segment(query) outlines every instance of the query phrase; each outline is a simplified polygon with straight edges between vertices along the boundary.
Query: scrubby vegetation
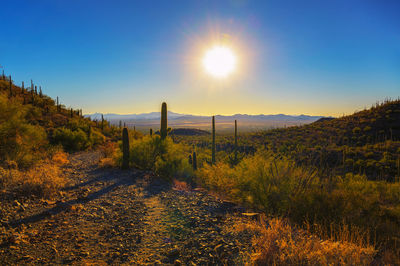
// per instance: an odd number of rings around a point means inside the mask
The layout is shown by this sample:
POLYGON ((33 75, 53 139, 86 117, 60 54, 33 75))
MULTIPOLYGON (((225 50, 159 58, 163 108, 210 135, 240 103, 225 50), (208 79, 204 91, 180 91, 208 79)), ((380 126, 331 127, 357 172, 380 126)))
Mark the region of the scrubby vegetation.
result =
MULTIPOLYGON (((345 241, 354 244, 353 238, 343 239, 343 228, 348 228, 363 238, 365 242, 376 247, 379 251, 376 256, 391 263, 399 258, 400 214, 399 154, 400 132, 400 100, 388 101, 353 115, 335 119, 324 119, 308 125, 241 135, 237 145, 233 136, 217 135, 215 141, 209 136, 172 136, 173 142, 186 145, 181 148, 180 154, 186 152, 188 157, 194 149, 198 152, 199 170, 194 173, 197 183, 211 190, 276 217, 287 217, 292 222, 301 226, 311 223, 319 228, 315 233, 325 238, 335 236, 337 241, 345 241), (213 157, 218 162, 213 165, 213 157)), ((144 165, 139 158, 145 158, 144 154, 134 154, 137 166, 144 165)), ((153 166, 155 160, 144 160, 153 166)), ((145 150, 143 146, 135 150, 145 150)))
POLYGON ((322 240, 314 235, 309 231, 298 228, 294 228, 286 221, 282 219, 274 218, 267 221, 262 218, 260 223, 238 223, 230 230, 237 232, 248 231, 254 235, 253 242, 254 252, 250 254, 251 264, 258 265, 369 265, 373 260, 376 253, 375 249, 361 240, 356 244, 349 241, 345 241, 337 242, 336 239, 330 239, 322 240))
POLYGON ((28 196, 33 195, 47 197, 61 187, 63 182, 58 174, 58 165, 53 163, 52 158, 55 154, 59 154, 63 150, 69 152, 89 149, 105 143, 107 139, 119 139, 120 128, 110 127, 106 120, 101 123, 83 117, 81 110, 68 109, 60 103, 59 98, 54 100, 44 94, 40 86, 35 86, 31 80, 31 87, 16 86, 10 77, 0 76, 0 182, 7 191, 14 190, 20 191, 19 195, 28 196))
POLYGON ((199 183, 212 190, 228 195, 230 198, 261 210, 269 215, 288 218, 301 226, 309 222, 319 224, 329 235, 337 230, 337 226, 344 224, 354 227, 353 229, 366 232, 364 237, 372 244, 385 245, 385 248, 398 245, 397 241, 400 234, 400 184, 381 181, 368 181, 365 176, 348 174, 343 178, 339 176, 334 178, 330 177, 320 176, 317 171, 303 166, 298 166, 293 162, 283 157, 277 158, 269 152, 259 152, 255 155, 246 158, 234 168, 225 163, 219 163, 213 166, 206 165, 198 171, 197 175, 199 183))
POLYGON ((69 109, 44 94, 33 85, 28 89, 13 85, 11 78, 2 77, 0 81, 0 185, 1 193, 12 193, 16 196, 52 197, 66 182, 61 176, 59 167, 68 161, 66 153, 101 147, 105 157, 99 163, 104 167, 121 166, 149 170, 187 189, 194 183, 271 216, 283 218, 288 220, 272 220, 269 228, 261 227, 255 240, 256 254, 253 261, 258 263, 319 264, 368 264, 375 258, 387 263, 392 263, 400 258, 400 100, 388 101, 352 115, 335 119, 322 119, 309 125, 237 135, 217 135, 213 123, 211 135, 203 134, 169 134, 175 131, 167 126, 167 107, 163 102, 161 127, 158 134, 143 135, 135 130, 112 126, 105 120, 95 121, 83 117, 80 110, 69 109), (306 237, 305 231, 318 235, 323 241, 306 237), (300 247, 309 247, 310 253, 304 253, 300 247), (289 224, 297 225, 296 236, 289 224), (116 149, 118 141, 121 149, 116 149), (125 135, 121 141, 123 131, 125 135))

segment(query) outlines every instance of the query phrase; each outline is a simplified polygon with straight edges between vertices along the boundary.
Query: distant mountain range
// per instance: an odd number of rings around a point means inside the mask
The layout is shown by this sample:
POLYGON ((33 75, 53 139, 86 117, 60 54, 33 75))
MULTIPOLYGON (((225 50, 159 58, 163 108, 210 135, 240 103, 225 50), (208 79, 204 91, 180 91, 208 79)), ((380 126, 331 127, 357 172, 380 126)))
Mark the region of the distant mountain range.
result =
MULTIPOLYGON (((326 117, 322 116, 296 115, 287 115, 283 114, 267 115, 262 114, 256 115, 240 114, 230 115, 231 116, 221 115, 215 115, 217 129, 227 129, 233 127, 234 120, 237 120, 239 125, 242 129, 251 130, 265 129, 269 128, 289 126, 299 125, 311 123, 326 117)), ((112 124, 118 125, 120 121, 130 127, 134 126, 138 129, 158 128, 160 121, 160 112, 149 112, 151 113, 131 114, 104 114, 104 118, 112 124)), ((176 113, 169 111, 168 114, 168 125, 174 128, 190 128, 209 129, 210 126, 211 116, 202 116, 176 113)), ((84 115, 94 120, 101 120, 101 113, 95 113, 94 114, 84 115)))

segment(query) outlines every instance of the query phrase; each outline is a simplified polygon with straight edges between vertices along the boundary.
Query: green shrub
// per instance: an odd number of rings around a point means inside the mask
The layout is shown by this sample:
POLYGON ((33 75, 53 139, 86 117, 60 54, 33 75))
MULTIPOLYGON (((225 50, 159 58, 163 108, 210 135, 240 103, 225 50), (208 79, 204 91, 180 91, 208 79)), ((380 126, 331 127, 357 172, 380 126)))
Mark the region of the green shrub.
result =
MULTIPOLYGON (((192 170, 187 160, 187 156, 190 152, 184 145, 176 144, 168 137, 163 140, 158 136, 144 136, 139 138, 130 140, 130 159, 134 167, 141 169, 152 170, 159 175, 166 178, 180 177, 184 177, 188 178, 191 174, 192 170)), ((118 156, 119 164, 121 161, 122 153, 118 156)))
POLYGON ((90 145, 90 141, 86 133, 80 129, 73 131, 67 128, 62 127, 64 128, 58 128, 54 131, 53 136, 54 143, 62 145, 66 151, 78 151, 83 150, 89 147, 90 145))
POLYGON ((388 241, 395 241, 395 236, 400 234, 400 184, 383 182, 369 181, 365 176, 359 175, 347 174, 344 178, 336 177, 323 178, 317 175, 312 171, 295 165, 285 158, 277 159, 268 153, 262 152, 245 159, 232 169, 228 164, 220 163, 213 166, 205 165, 197 171, 197 178, 202 185, 212 190, 223 193, 231 198, 262 210, 269 214, 288 217, 299 224, 310 221, 323 225, 329 230, 331 225, 348 224, 354 226, 371 235, 377 233, 377 240, 381 243, 388 241))
POLYGON ((29 124, 26 118, 29 112, 29 107, 21 105, 17 102, 9 101, 4 95, 0 94, 0 161, 4 161, 9 160, 14 161, 21 167, 28 167, 30 166, 42 158, 41 151, 47 143, 45 130, 39 126, 29 124))

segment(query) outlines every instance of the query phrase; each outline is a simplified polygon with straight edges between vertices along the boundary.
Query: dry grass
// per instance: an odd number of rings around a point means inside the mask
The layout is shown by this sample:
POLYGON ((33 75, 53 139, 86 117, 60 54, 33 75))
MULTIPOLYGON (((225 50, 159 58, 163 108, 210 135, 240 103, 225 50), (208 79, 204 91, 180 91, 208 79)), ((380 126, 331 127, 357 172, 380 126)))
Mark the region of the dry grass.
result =
POLYGON ((51 198, 67 183, 66 178, 62 177, 59 165, 49 162, 44 163, 26 171, 20 171, 16 169, 7 169, 0 168, 0 185, 3 189, 3 191, 14 192, 17 197, 29 197, 33 195, 42 198, 51 198))
POLYGON ((54 153, 52 157, 52 161, 58 165, 63 165, 69 162, 67 153, 63 152, 64 151, 59 151, 55 153, 54 153))
POLYGON ((99 147, 99 148, 102 153, 103 157, 107 158, 111 158, 114 157, 116 151, 118 147, 117 143, 111 142, 107 142, 99 147))
POLYGON ((191 191, 191 186, 184 181, 180 181, 175 179, 173 179, 173 188, 174 190, 183 191, 191 191))
POLYGON ((281 219, 276 218, 269 220, 267 224, 263 218, 258 222, 240 222, 232 229, 236 232, 250 231, 254 234, 253 243, 254 252, 250 255, 251 259, 251 264, 258 265, 369 265, 373 261, 376 251, 373 247, 344 241, 323 240, 302 229, 294 229, 289 223, 281 219))
POLYGON ((104 168, 111 168, 116 167, 116 163, 114 158, 101 158, 98 163, 99 167, 104 168))

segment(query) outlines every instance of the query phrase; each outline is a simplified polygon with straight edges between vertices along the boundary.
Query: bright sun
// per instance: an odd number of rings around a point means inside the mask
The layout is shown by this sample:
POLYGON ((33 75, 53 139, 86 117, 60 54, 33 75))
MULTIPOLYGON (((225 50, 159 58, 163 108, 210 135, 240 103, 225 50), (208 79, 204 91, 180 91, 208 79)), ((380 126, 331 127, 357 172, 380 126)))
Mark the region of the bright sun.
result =
POLYGON ((208 50, 205 55, 203 59, 203 65, 206 71, 210 74, 214 76, 219 78, 223 78, 227 76, 235 70, 236 64, 236 57, 231 49, 225 46, 215 46, 208 50))

